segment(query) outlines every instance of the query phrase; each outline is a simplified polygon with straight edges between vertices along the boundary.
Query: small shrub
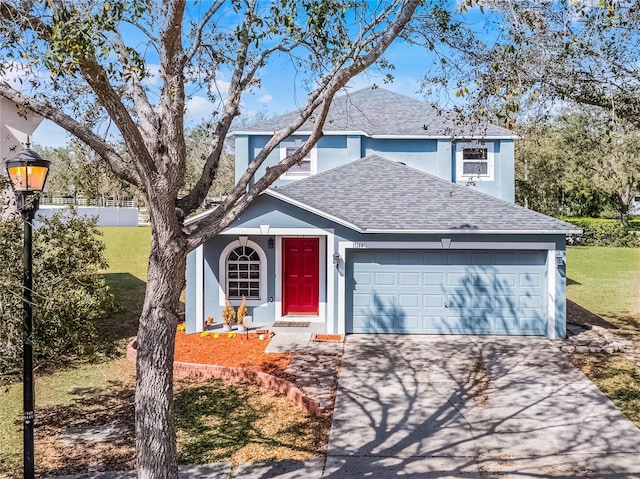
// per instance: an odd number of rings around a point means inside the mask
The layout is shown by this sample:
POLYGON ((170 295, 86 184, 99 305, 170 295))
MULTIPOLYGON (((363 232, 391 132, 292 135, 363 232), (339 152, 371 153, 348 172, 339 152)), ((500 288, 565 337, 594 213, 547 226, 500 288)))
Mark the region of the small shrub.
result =
POLYGON ((218 339, 220 336, 220 334, 218 333, 214 333, 213 336, 214 339, 218 339))
POLYGON ((200 333, 200 337, 205 338, 209 336, 209 333, 206 331, 204 331, 200 333))
POLYGON ((242 296, 242 300, 241 304, 238 309, 237 314, 237 321, 238 325, 242 325, 243 321, 246 316, 248 312, 246 305, 246 298, 243 294, 242 296))
POLYGON ((225 306, 222 312, 222 315, 223 323, 227 325, 231 325, 236 317, 236 313, 235 310, 230 304, 228 297, 225 296, 225 306))
POLYGON ((186 325, 183 323, 182 323, 178 325, 177 326, 176 330, 179 331, 186 331, 186 325))
MULTIPOLYGON (((115 352, 112 344, 105 341, 104 335, 99 334, 96 325, 116 309, 115 300, 102 273, 108 266, 104 258, 104 245, 96 228, 96 220, 77 216, 74 211, 63 210, 49 219, 41 218, 41 226, 33 232, 33 290, 34 312, 33 356, 35 368, 50 368, 115 352)), ((19 377, 22 361, 22 222, 15 217, 0 222, 0 352, 0 376, 4 381, 19 377)))
POLYGON ((237 334, 233 332, 229 332, 227 335, 228 338, 234 338, 238 335, 237 334))

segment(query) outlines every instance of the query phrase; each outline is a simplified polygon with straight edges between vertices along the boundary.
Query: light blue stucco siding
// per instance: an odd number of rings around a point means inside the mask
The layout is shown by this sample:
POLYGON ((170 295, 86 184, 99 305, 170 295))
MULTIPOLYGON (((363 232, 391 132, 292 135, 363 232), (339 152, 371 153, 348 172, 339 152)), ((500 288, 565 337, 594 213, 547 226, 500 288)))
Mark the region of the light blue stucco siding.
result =
MULTIPOLYGON (((366 248, 368 244, 386 244, 397 250, 403 243, 422 244, 437 245, 435 249, 442 252, 441 239, 451 239, 450 249, 464 245, 467 250, 476 252, 475 258, 481 258, 488 248, 495 253, 505 248, 510 252, 537 251, 538 260, 546 255, 547 285, 553 285, 554 296, 549 289, 545 293, 551 302, 546 305, 556 319, 550 323, 553 330, 539 332, 550 337, 561 338, 566 337, 566 284, 564 264, 556 265, 555 255, 562 257, 565 247, 565 238, 562 234, 552 235, 475 234, 461 233, 440 235, 434 234, 363 234, 302 209, 266 195, 262 195, 231 227, 256 230, 265 225, 273 229, 295 229, 297 235, 306 228, 312 236, 319 230, 331 232, 331 236, 323 236, 321 240, 332 237, 334 242, 326 245, 327 259, 340 251, 340 246, 357 244, 366 248), (553 281, 549 281, 549 274, 553 275, 553 281)), ((211 316, 219 320, 221 311, 218 282, 220 254, 229 243, 237 240, 239 235, 223 234, 209 240, 203 247, 204 264, 204 317, 211 316)), ((347 311, 338 311, 339 296, 344 294, 345 306, 349 287, 349 279, 343 276, 345 291, 339 289, 340 277, 349 273, 352 248, 348 247, 342 261, 346 261, 346 268, 325 267, 326 277, 322 288, 333 288, 333 304, 327 304, 327 316, 332 318, 332 323, 326 328, 339 333, 341 317, 345 319, 345 325, 353 318, 346 318, 347 311)), ((249 234, 248 239, 260 245, 267 257, 267 273, 269 280, 267 287, 267 301, 258 307, 250 308, 250 313, 257 319, 266 321, 274 319, 276 298, 270 299, 276 293, 275 250, 267 248, 270 235, 249 234)), ((195 317, 196 305, 196 270, 195 251, 188 256, 187 267, 186 315, 188 332, 196 331, 195 317)), ((528 274, 528 264, 523 264, 520 271, 508 271, 504 274, 528 274)), ((540 265, 531 265, 538 275, 540 265)), ((324 300, 329 296, 327 291, 323 290, 324 300)), ((488 264, 487 267, 496 269, 496 265, 488 264)), ((483 268, 482 264, 475 264, 479 268, 483 268)))
MULTIPOLYGON (((420 139, 388 138, 372 138, 362 135, 350 134, 348 135, 326 135, 319 140, 315 148, 315 172, 319 173, 367 156, 371 154, 376 154, 391 160, 401 162, 408 166, 459 184, 464 184, 468 182, 456 178, 456 157, 455 144, 448 138, 437 139, 429 138, 420 139)), ((491 181, 484 179, 474 179, 474 189, 509 202, 514 202, 514 143, 512 139, 491 140, 494 148, 494 177, 491 181)), ((235 173, 237 182, 250 162, 259 154, 270 139, 270 135, 235 135, 236 168, 235 173)), ((269 156, 254 176, 259 179, 265 172, 267 167, 275 165, 280 159, 280 149, 276 148, 269 156)), ((293 175, 285 175, 276 181, 275 185, 285 185, 302 177, 293 175)), ((301 135, 293 135, 285 142, 305 141, 308 137, 301 135)))

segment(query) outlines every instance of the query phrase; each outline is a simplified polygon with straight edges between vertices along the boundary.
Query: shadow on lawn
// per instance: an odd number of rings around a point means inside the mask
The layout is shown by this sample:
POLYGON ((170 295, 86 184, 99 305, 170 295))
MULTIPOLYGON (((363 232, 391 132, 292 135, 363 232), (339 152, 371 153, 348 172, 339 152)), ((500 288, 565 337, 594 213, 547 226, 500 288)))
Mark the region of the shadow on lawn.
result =
POLYGON ((134 396, 133 377, 130 381, 110 380, 104 388, 76 388, 72 391, 70 403, 37 408, 36 451, 38 475, 44 477, 83 473, 91 467, 97 467, 102 470, 128 470, 133 468, 135 455, 134 420, 134 396), (99 434, 111 431, 107 440, 100 440, 99 434))
POLYGON ((567 310, 567 322, 589 328, 596 326, 602 327, 608 329, 617 329, 619 327, 607 321, 600 316, 590 311, 576 303, 568 299, 566 300, 567 310))

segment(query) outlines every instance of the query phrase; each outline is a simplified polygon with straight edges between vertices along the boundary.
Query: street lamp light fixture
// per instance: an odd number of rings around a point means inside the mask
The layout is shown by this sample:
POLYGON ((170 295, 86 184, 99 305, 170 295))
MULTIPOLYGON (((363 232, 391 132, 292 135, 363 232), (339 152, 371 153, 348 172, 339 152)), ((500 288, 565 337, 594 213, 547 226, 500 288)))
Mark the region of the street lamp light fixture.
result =
POLYGON ((25 208, 31 214, 29 219, 33 219, 33 215, 38 210, 37 199, 34 194, 43 191, 49 169, 50 162, 44 159, 36 152, 27 147, 23 150, 14 158, 6 162, 6 169, 12 183, 16 196, 18 202, 18 206, 24 217, 25 213, 25 208))
POLYGON ((24 265, 23 288, 23 409, 24 455, 24 479, 34 479, 34 418, 33 351, 32 339, 33 333, 32 271, 32 223, 38 207, 38 195, 44 188, 50 163, 30 148, 28 143, 25 148, 14 158, 6 162, 6 169, 12 183, 16 197, 17 205, 21 212, 24 228, 24 265))

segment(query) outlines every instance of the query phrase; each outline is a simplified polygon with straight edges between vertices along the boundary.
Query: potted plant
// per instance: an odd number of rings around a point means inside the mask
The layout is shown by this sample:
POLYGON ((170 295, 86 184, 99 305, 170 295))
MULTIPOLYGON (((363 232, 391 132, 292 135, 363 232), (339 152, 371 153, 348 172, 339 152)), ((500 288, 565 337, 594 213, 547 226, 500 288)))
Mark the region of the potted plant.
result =
POLYGON ((231 325, 236 317, 236 313, 234 308, 230 304, 227 296, 225 296, 225 306, 222 312, 223 327, 223 331, 227 332, 231 330, 231 325))
POLYGON ((245 317, 247 316, 248 311, 246 305, 246 298, 243 294, 241 304, 238 309, 237 313, 237 317, 238 331, 239 331, 243 332, 247 330, 243 322, 245 317))

